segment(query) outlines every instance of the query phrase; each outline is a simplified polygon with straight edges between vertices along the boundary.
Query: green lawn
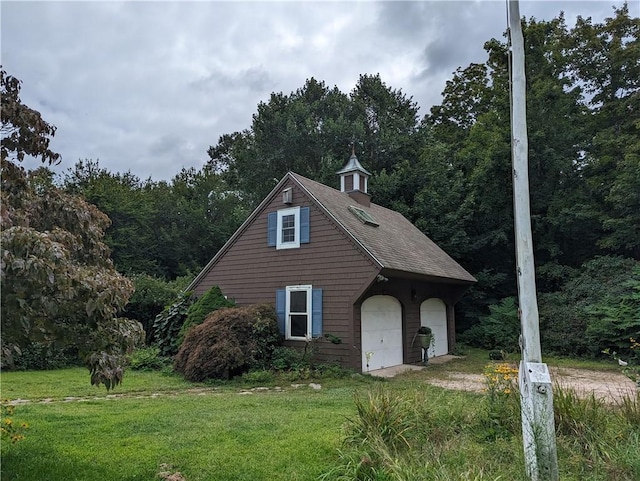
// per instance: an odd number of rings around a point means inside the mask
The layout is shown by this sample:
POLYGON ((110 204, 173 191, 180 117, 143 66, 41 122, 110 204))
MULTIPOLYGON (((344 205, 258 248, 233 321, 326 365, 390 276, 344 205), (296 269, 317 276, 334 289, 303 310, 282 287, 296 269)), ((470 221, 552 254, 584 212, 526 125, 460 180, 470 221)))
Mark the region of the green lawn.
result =
MULTIPOLYGON (((60 400, 66 397, 87 397, 104 396, 108 394, 103 386, 97 387, 90 384, 89 371, 85 368, 76 367, 51 371, 9 372, 3 372, 1 376, 1 395, 3 399, 25 399, 36 400, 49 399, 60 400)), ((128 370, 125 375, 124 382, 111 393, 116 395, 149 392, 161 392, 183 390, 195 387, 194 383, 189 383, 179 376, 172 374, 163 374, 156 372, 145 372, 128 370)))
POLYGON ((49 480, 81 480, 154 479, 162 462, 172 465, 189 480, 314 479, 332 462, 339 439, 339 426, 352 411, 350 398, 342 393, 321 393, 297 391, 285 394, 265 393, 244 396, 236 394, 186 395, 153 399, 129 399, 25 406, 20 408, 18 416, 32 422, 26 439, 3 452, 2 479, 45 479, 41 476, 46 472, 49 480))
MULTIPOLYGON (((442 367, 431 366, 420 374, 410 373, 387 381, 365 376, 317 381, 323 388, 315 391, 304 380, 296 389, 288 382, 271 383, 270 390, 247 392, 250 387, 237 382, 215 385, 191 384, 174 375, 127 371, 124 383, 108 396, 105 390, 90 386, 88 371, 78 368, 44 372, 11 372, 0 375, 2 398, 32 400, 18 406, 12 418, 15 423, 27 422, 26 439, 14 444, 2 442, 1 480, 6 481, 66 481, 157 480, 162 465, 171 465, 171 472, 180 471, 186 480, 298 480, 367 479, 382 481, 399 479, 468 480, 524 480, 521 438, 517 421, 501 412, 491 412, 486 395, 443 390, 425 383, 425 377, 436 376, 442 367), (380 432, 398 422, 411 445, 393 453, 373 438, 349 431, 349 420, 357 419, 353 393, 357 392, 362 400, 374 392, 374 399, 367 408, 367 427, 380 432), (342 444, 347 437, 356 443, 342 444)), ((562 480, 600 481, 640 479, 640 420, 638 404, 630 405, 626 419, 604 406, 573 403, 566 403, 565 423, 559 428, 558 449, 562 480)), ((475 372, 486 364, 486 353, 474 352, 466 359, 449 364, 450 369, 475 372)))
POLYGON ((2 373, 2 396, 39 399, 50 397, 61 399, 67 396, 99 395, 98 399, 80 401, 25 404, 17 407, 14 422, 27 421, 30 425, 24 440, 14 445, 2 443, 2 480, 41 480, 46 472, 46 480, 154 480, 161 464, 170 464, 188 480, 247 480, 270 479, 297 480, 316 479, 335 459, 340 437, 340 427, 353 412, 352 392, 357 383, 350 382, 352 387, 312 389, 306 385, 280 392, 273 391, 242 394, 239 388, 201 388, 195 392, 180 393, 179 389, 194 387, 174 378, 151 373, 127 373, 125 387, 114 392, 121 395, 129 386, 128 395, 115 399, 105 398, 105 392, 82 387, 89 379, 86 371, 73 369, 40 373, 2 373), (33 378, 56 385, 39 393, 33 378), (158 388, 141 389, 155 378, 158 388), (70 381, 70 389, 65 393, 63 380, 70 381))

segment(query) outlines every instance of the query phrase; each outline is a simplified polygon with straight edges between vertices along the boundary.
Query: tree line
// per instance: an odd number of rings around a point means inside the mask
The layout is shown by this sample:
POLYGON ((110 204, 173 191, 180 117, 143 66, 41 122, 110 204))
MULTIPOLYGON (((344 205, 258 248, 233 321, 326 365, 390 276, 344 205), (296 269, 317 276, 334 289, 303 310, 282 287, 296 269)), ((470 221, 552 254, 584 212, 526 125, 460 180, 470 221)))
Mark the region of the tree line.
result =
MULTIPOLYGON (((370 191, 374 202, 400 212, 480 280, 458 307, 461 330, 476 326, 468 340, 481 344, 493 325, 490 308, 516 295, 510 143, 509 52, 507 42, 494 39, 485 42, 486 61, 457 69, 442 92, 442 101, 421 118, 416 101, 385 83, 379 75, 362 74, 349 94, 312 77, 292 93, 274 93, 258 106, 247 129, 222 135, 209 149, 206 166, 182 170, 169 181, 142 180, 130 173, 111 173, 94 160, 82 160, 57 180, 46 167, 17 176, 15 166, 23 152, 51 163, 57 159, 46 143, 33 142, 5 113, 5 99, 11 92, 9 78, 3 73, 2 203, 18 211, 9 187, 16 183, 31 196, 53 191, 86 202, 77 209, 98 209, 110 219, 110 226, 102 224, 103 242, 109 248, 115 273, 141 280, 150 296, 154 288, 197 273, 288 170, 336 187, 336 171, 343 167, 353 144, 360 162, 371 172, 370 191)), ((640 23, 624 5, 599 24, 581 17, 569 28, 562 14, 549 21, 523 20, 526 54, 531 210, 543 337, 547 350, 568 354, 595 354, 584 349, 590 323, 599 324, 591 332, 617 339, 618 344, 640 330, 640 320, 634 311, 640 280, 640 23), (630 309, 625 326, 618 326, 615 335, 601 333, 603 312, 618 309, 621 302, 630 309), (598 292, 591 296, 575 285, 581 278, 598 292), (561 333, 581 339, 580 349, 569 346, 561 333)), ((40 142, 55 134, 55 129, 37 116, 31 119, 41 127, 40 142)), ((128 311, 149 318, 157 309, 134 304, 128 311)), ((3 236, 3 260, 9 250, 3 236)), ((3 316, 5 320, 5 293, 3 288, 3 316)))

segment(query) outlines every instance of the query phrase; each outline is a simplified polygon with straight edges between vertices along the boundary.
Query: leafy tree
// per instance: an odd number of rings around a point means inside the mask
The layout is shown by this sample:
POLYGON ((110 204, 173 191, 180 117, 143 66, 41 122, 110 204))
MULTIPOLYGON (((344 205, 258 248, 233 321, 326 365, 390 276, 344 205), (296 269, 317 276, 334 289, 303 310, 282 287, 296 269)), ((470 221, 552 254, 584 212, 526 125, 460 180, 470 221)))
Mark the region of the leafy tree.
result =
POLYGON ((600 256, 586 262, 571 274, 558 291, 549 293, 544 293, 539 296, 541 341, 544 352, 570 356, 598 355, 604 348, 613 348, 620 352, 622 347, 629 347, 628 338, 624 339, 634 327, 638 330, 637 313, 632 311, 636 296, 637 280, 639 262, 632 259, 613 256, 600 256))
POLYGON ((3 333, 2 340, 4 361, 11 364, 13 351, 34 341, 62 346, 73 345, 86 355, 96 351, 100 352, 100 366, 91 364, 94 383, 104 383, 108 389, 118 384, 122 376, 119 356, 139 342, 142 329, 138 323, 116 318, 116 313, 123 308, 132 292, 132 283, 116 272, 108 256, 108 249, 101 239, 109 219, 93 206, 58 189, 41 184, 33 175, 29 177, 19 168, 3 161, 3 202, 7 209, 7 218, 2 231, 2 305, 3 333), (16 176, 23 176, 25 189, 18 193, 9 188, 16 176))
POLYGON ((313 78, 307 80, 304 86, 291 94, 273 93, 267 103, 260 103, 249 129, 220 137, 218 144, 209 149, 210 165, 214 170, 222 172, 229 185, 241 192, 251 205, 256 205, 288 170, 333 186, 336 182, 335 172, 344 165, 351 144, 356 143, 360 160, 374 172, 390 167, 401 158, 410 158, 415 151, 412 136, 417 128, 417 105, 400 91, 391 90, 378 75, 361 75, 357 85, 348 96, 335 88, 331 88, 313 78))
POLYGON ((589 127, 590 143, 587 150, 583 174, 588 186, 589 197, 595 201, 594 209, 600 217, 605 234, 599 241, 599 245, 615 253, 640 258, 640 131, 640 18, 630 16, 628 5, 624 4, 621 8, 614 8, 614 15, 601 23, 593 24, 591 19, 579 18, 572 32, 566 53, 570 62, 572 80, 583 85, 586 92, 585 104, 590 108, 589 127))
MULTIPOLYGON (((604 253, 603 247, 621 246, 621 242, 608 242, 603 230, 610 228, 617 239, 626 241, 625 253, 638 237, 634 233, 638 184, 637 179, 638 166, 633 147, 616 170, 617 179, 607 182, 601 177, 595 182, 591 181, 595 159, 594 120, 597 113, 586 99, 584 92, 593 94, 587 68, 577 68, 578 59, 583 62, 605 55, 604 43, 593 40, 595 34, 579 24, 573 29, 568 29, 561 15, 550 21, 523 20, 526 54, 527 84, 527 119, 529 134, 529 176, 535 255, 539 274, 538 285, 544 292, 557 289, 574 268, 596 255, 604 253), (599 195, 592 191, 592 185, 617 187, 599 195), (615 209, 607 203, 607 198, 620 200, 615 209), (606 218, 623 210, 626 214, 615 219, 606 218)), ((413 205, 437 205, 444 189, 451 187, 456 196, 451 199, 453 208, 446 209, 448 222, 464 233, 455 237, 462 241, 450 252, 474 273, 493 271, 504 280, 493 287, 492 296, 499 298, 515 294, 511 169, 508 82, 508 46, 504 43, 493 39, 485 44, 488 57, 484 64, 473 64, 457 71, 445 88, 442 105, 433 107, 424 122, 445 155, 424 157, 430 163, 441 163, 440 171, 448 172, 443 190, 431 192, 428 188, 416 195, 413 205)), ((633 36, 630 27, 625 30, 626 54, 619 54, 620 69, 631 69, 633 36)), ((610 21, 598 26, 604 38, 616 38, 615 27, 610 21)), ((447 235, 440 236, 438 225, 430 235, 448 250, 447 235)), ((623 91, 630 92, 634 81, 628 78, 623 91)), ((627 18, 617 21, 628 26, 636 21, 627 18)), ((628 145, 637 145, 637 134, 633 142, 627 139, 628 145)), ((626 16, 624 9, 616 15, 626 16)), ((424 178, 418 169, 417 176, 424 178)))
POLYGON ((464 69, 460 67, 455 71, 452 80, 447 80, 442 95, 442 104, 433 106, 426 120, 435 127, 437 137, 448 144, 455 144, 463 140, 480 115, 489 111, 492 104, 492 91, 488 83, 489 78, 489 70, 488 65, 473 63, 464 69))
POLYGON ((246 202, 239 193, 231 189, 221 174, 206 166, 200 170, 184 168, 173 178, 169 186, 169 195, 162 196, 162 190, 155 188, 150 193, 154 198, 153 203, 156 207, 155 231, 160 241, 158 256, 159 262, 167 271, 170 278, 186 275, 200 270, 226 242, 246 218, 249 213, 246 202))
POLYGON ((330 171, 332 176, 340 167, 339 163, 347 150, 351 133, 347 96, 336 88, 330 89, 323 83, 312 78, 307 80, 304 86, 291 94, 273 93, 268 102, 259 104, 250 129, 221 137, 216 145, 209 148, 210 165, 222 172, 232 187, 241 191, 251 205, 256 205, 273 187, 288 170, 319 180, 330 171), (335 151, 340 151, 340 156, 336 158, 335 151))
POLYGON ((229 189, 220 174, 207 167, 199 171, 195 169, 183 169, 169 182, 142 181, 130 172, 112 174, 99 165, 99 161, 85 160, 78 163, 66 173, 63 183, 65 190, 83 197, 106 213, 113 222, 106 232, 105 243, 111 248, 115 265, 119 271, 129 274, 145 274, 170 280, 196 271, 206 264, 246 217, 246 210, 242 199, 234 192, 229 189))
POLYGON ((123 373, 123 354, 134 347, 144 333, 139 323, 116 317, 132 293, 132 282, 116 272, 109 258, 109 251, 103 240, 105 230, 109 223, 108 218, 94 206, 53 186, 51 171, 41 168, 29 174, 5 156, 5 150, 17 152, 18 161, 27 155, 40 155, 43 161, 53 161, 58 157, 48 149, 48 139, 35 143, 28 135, 46 136, 51 130, 40 123, 40 116, 20 103, 15 89, 18 84, 3 74, 3 104, 6 89, 16 94, 11 100, 15 105, 7 111, 3 108, 3 132, 11 130, 11 126, 22 126, 12 134, 8 143, 3 142, 3 156, 1 160, 1 239, 0 276, 2 283, 0 312, 3 320, 2 345, 2 364, 12 366, 14 353, 20 353, 20 347, 36 342, 53 345, 57 348, 73 345, 85 356, 93 384, 103 384, 109 389, 121 382, 123 373), (25 138, 20 137, 26 128, 25 138))
POLYGON ((49 124, 43 120, 40 113, 23 104, 19 97, 22 81, 10 75, 0 66, 0 92, 1 118, 2 124, 0 131, 2 137, 0 152, 0 156, 3 161, 13 159, 21 162, 26 155, 40 158, 42 162, 52 164, 60 161, 60 155, 49 148, 50 138, 55 135, 56 127, 49 124))
POLYGON ((361 75, 358 82, 350 95, 352 114, 356 128, 352 135, 361 142, 361 153, 358 158, 373 172, 379 172, 391 168, 398 163, 405 160, 414 159, 417 155, 416 134, 418 126, 418 106, 411 98, 407 98, 400 90, 394 90, 387 86, 378 75, 361 75))
POLYGON ((155 250, 159 247, 153 232, 152 221, 155 211, 146 192, 154 186, 150 180, 144 182, 131 173, 111 173, 99 165, 99 161, 86 160, 77 162, 73 169, 69 169, 64 176, 63 187, 70 194, 82 196, 86 201, 95 205, 109 217, 110 224, 105 233, 105 242, 111 250, 114 263, 119 271, 127 274, 144 273, 157 276, 165 276, 156 259, 155 250))
POLYGON ((144 274, 137 274, 131 277, 134 285, 134 292, 124 310, 123 315, 131 319, 136 320, 142 324, 145 332, 145 340, 147 344, 151 343, 155 337, 153 326, 156 317, 181 294, 191 280, 191 276, 179 278, 173 281, 169 281, 144 274))
POLYGON ((626 291, 617 296, 606 294, 603 300, 586 308, 588 318, 586 332, 586 336, 590 343, 592 349, 596 350, 595 355, 606 349, 616 352, 620 355, 628 356, 632 354, 632 339, 638 339, 640 335, 640 262, 633 267, 630 279, 623 282, 622 286, 626 291))

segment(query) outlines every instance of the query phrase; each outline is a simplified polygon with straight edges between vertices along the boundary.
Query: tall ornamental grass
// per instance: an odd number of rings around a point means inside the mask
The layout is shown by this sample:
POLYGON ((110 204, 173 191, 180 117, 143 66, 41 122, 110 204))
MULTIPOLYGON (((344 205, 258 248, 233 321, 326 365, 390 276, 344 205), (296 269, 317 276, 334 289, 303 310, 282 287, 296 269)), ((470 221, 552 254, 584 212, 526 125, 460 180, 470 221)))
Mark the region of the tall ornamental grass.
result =
MULTIPOLYGON (((346 422, 336 465, 324 475, 323 480, 389 481, 394 480, 525 480, 519 401, 513 369, 505 365, 496 364, 486 368, 487 390, 483 395, 446 391, 437 388, 417 385, 412 389, 397 390, 391 385, 353 396, 357 413, 346 422)), ((625 396, 618 404, 607 403, 593 396, 581 397, 572 390, 556 386, 554 390, 554 409, 561 480, 589 481, 632 481, 640 479, 640 427, 637 416, 640 406, 640 398, 636 395, 625 396)))

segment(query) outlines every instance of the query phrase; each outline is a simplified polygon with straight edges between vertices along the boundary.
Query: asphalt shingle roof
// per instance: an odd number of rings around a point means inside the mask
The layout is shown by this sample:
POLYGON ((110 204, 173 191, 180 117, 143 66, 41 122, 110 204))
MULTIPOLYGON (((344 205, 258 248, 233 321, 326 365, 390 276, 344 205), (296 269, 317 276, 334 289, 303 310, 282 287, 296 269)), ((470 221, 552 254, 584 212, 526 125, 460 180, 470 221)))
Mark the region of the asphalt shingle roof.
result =
POLYGON ((347 194, 294 173, 290 172, 289 175, 312 197, 354 238, 358 241, 383 268, 424 275, 476 283, 476 279, 401 214, 373 203, 368 206, 361 205, 347 194), (380 225, 376 226, 366 224, 350 211, 349 206, 354 206, 367 212, 380 225))

